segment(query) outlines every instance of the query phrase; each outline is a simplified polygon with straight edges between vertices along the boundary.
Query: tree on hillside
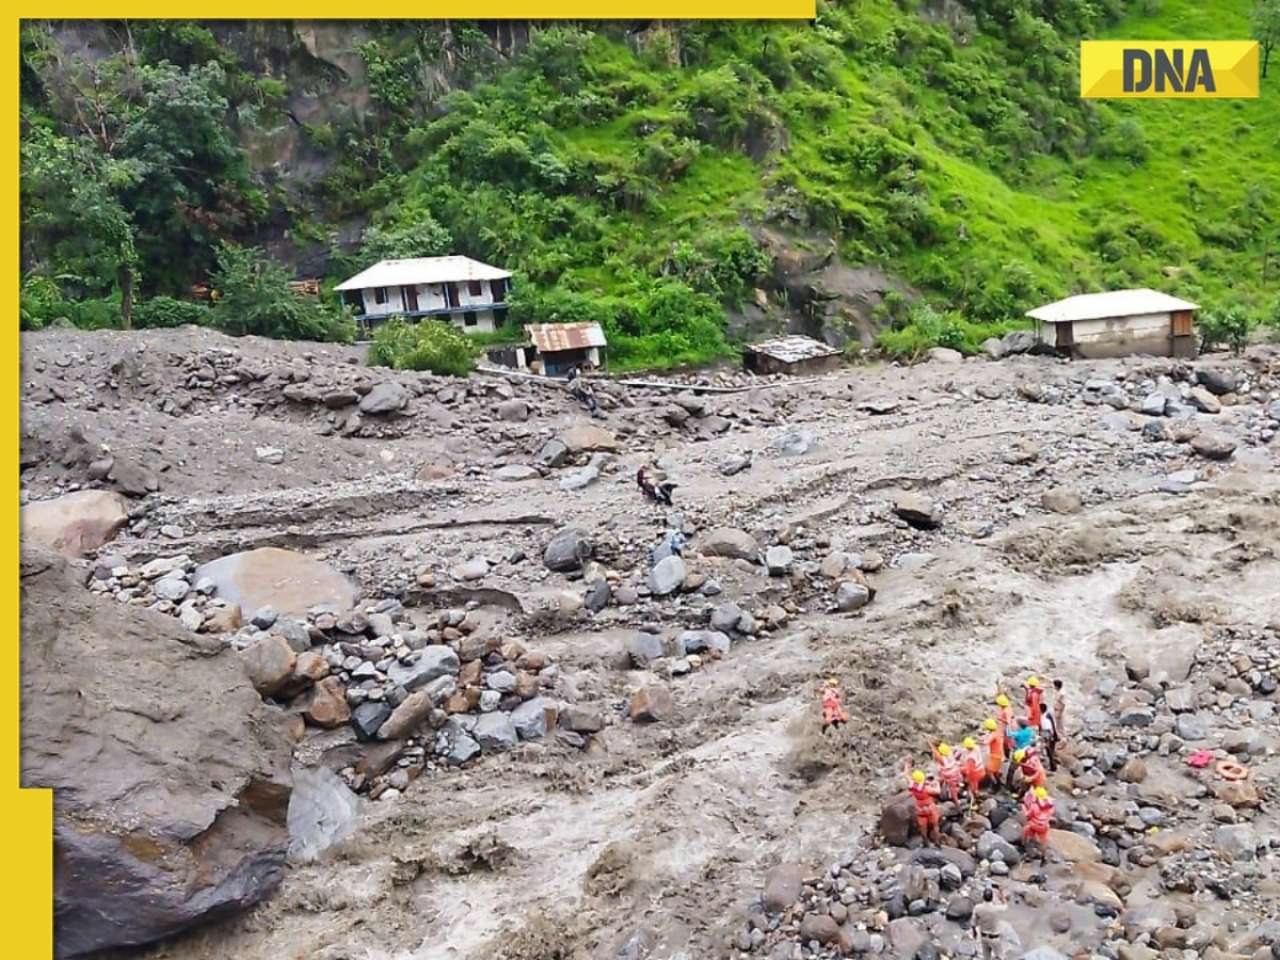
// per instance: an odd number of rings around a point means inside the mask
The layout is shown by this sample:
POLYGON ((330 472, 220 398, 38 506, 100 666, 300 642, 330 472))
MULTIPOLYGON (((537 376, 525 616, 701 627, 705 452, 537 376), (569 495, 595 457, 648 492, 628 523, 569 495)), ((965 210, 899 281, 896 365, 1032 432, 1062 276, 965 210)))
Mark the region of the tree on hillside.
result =
POLYGON ((1251 15, 1252 33, 1253 37, 1258 40, 1262 54, 1261 74, 1264 79, 1267 75, 1270 54, 1280 40, 1280 0, 1259 0, 1251 15))
POLYGON ((182 292, 212 266, 215 243, 258 220, 266 200, 250 183, 247 164, 230 128, 223 68, 216 62, 181 68, 170 63, 146 64, 125 53, 94 62, 78 57, 33 61, 42 79, 43 104, 24 115, 23 226, 32 239, 28 251, 40 250, 40 269, 46 276, 79 278, 68 290, 76 296, 104 296, 101 266, 113 262, 125 323, 138 281, 137 263, 145 263, 148 292, 182 292))
POLYGON ((133 296, 138 282, 139 258, 135 244, 136 226, 118 194, 136 180, 137 170, 133 165, 115 160, 79 141, 33 126, 21 144, 21 182, 23 266, 54 276, 83 295, 103 297, 118 289, 122 325, 127 330, 131 325, 133 296))

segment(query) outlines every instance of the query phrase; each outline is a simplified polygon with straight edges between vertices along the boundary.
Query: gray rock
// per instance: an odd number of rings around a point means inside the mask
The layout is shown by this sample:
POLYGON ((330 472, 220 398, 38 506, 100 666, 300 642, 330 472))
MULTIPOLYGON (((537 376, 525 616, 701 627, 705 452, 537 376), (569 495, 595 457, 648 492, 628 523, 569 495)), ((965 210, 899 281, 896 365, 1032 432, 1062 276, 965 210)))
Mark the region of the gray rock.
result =
POLYGON ((597 481, 601 473, 597 466, 589 465, 568 471, 560 479, 558 483, 559 488, 564 491, 574 491, 584 489, 597 481))
POLYGON ((568 461, 570 454, 568 446, 559 439, 550 439, 541 448, 535 458, 537 465, 548 468, 558 468, 568 461))
POLYGON ((449 647, 441 644, 427 645, 412 654, 413 660, 409 663, 393 663, 387 671, 388 678, 410 692, 444 675, 456 675, 460 667, 460 663, 457 653, 449 647))
POLYGON ((927 357, 930 362, 945 364, 958 364, 962 362, 964 358, 962 353, 953 349, 942 347, 932 347, 927 352, 927 357))
POLYGON ((699 538, 696 545, 697 550, 703 555, 748 560, 754 562, 759 558, 760 548, 754 537, 745 531, 727 526, 710 530, 699 538))
POLYGON ((790 573, 794 560, 794 555, 790 547, 783 545, 775 545, 768 548, 765 559, 767 570, 771 576, 784 576, 790 573))
POLYGON ((393 709, 390 704, 380 701, 366 701, 358 706, 352 711, 351 724, 356 734, 357 738, 363 741, 371 741, 375 739, 380 728, 391 716, 393 709))
POLYGON ((627 653, 633 666, 641 669, 646 668, 654 661, 665 656, 665 650, 662 640, 658 635, 644 632, 636 632, 627 642, 627 653))
POLYGON ((153 590, 157 597, 175 603, 182 601, 190 591, 190 587, 187 581, 178 573, 161 578, 153 583, 153 590))
POLYGON ((895 499, 893 507, 894 513, 913 527, 924 529, 936 528, 941 523, 936 506, 932 500, 923 494, 912 492, 905 492, 898 495, 895 499))
POLYGON ((521 739, 534 739, 544 736, 548 730, 547 715, 550 710, 554 714, 556 707, 554 702, 544 697, 534 697, 522 703, 512 711, 510 716, 511 724, 521 739))
POLYGON ((593 545, 587 533, 582 529, 571 527, 562 529, 555 534, 545 548, 543 558, 544 564, 548 569, 558 572, 572 572, 580 569, 584 561, 592 557, 593 545))
POLYGON ((685 654, 709 652, 723 656, 728 653, 731 647, 731 639, 727 634, 716 631, 705 630, 701 631, 684 631, 678 635, 677 642, 685 654))
POLYGON ((842 612, 851 612, 859 609, 868 604, 872 597, 871 590, 864 584, 853 581, 845 581, 839 584, 836 595, 836 606, 842 612))
POLYGON ((607 580, 601 577, 593 580, 589 583, 583 597, 584 603, 587 609, 594 613, 598 613, 607 607, 612 596, 612 590, 607 580))
POLYGON ((361 413, 367 415, 387 415, 401 410, 408 405, 410 395, 406 388, 397 383, 391 382, 386 382, 377 385, 359 401, 358 408, 361 413))
POLYGON ((1189 686, 1183 685, 1169 688, 1165 693, 1165 701, 1169 710, 1175 713, 1185 713, 1195 709, 1195 691, 1189 686))
POLYGON ((515 689, 516 681, 515 675, 506 670, 496 670, 486 675, 485 680, 486 686, 490 689, 503 693, 511 692, 515 689))
POLYGON ((291 860, 300 863, 310 863, 326 850, 352 833, 358 821, 360 810, 360 799, 335 772, 323 766, 312 768, 296 767, 293 772, 293 789, 287 809, 287 821, 289 836, 288 854, 291 860))
POLYGON ((745 613, 735 603, 726 603, 720 605, 713 610, 710 619, 711 630, 727 633, 737 629, 738 625, 745 613))
POLYGON ((819 446, 816 436, 810 432, 801 430, 794 430, 787 433, 773 442, 770 448, 776 453, 783 456, 801 456, 812 452, 819 446))
POLYGON ((500 419, 510 422, 523 422, 529 419, 529 408, 527 403, 523 400, 516 398, 500 402, 497 406, 496 411, 500 419))
POLYGON ((1141 400, 1139 407, 1139 412, 1145 415, 1159 417, 1163 417, 1166 409, 1167 398, 1159 393, 1150 393, 1141 400))
POLYGON ((521 464, 509 464, 496 470, 493 475, 496 480, 504 482, 518 482, 537 479, 541 476, 538 470, 532 466, 521 464))
POLYGON ((1199 715, 1194 713, 1185 713, 1180 715, 1175 719, 1174 730, 1175 734, 1184 741, 1192 742, 1207 739, 1209 735, 1208 723, 1199 715))
POLYGON ((1028 353, 1037 347, 1037 339, 1034 331, 1028 330, 1021 330, 1008 333, 1002 339, 1002 345, 1006 354, 1028 353))
POLYGON ((1215 846, 1232 861, 1249 861, 1255 859, 1258 842, 1252 826, 1248 824, 1221 825, 1215 832, 1214 839, 1215 846))
POLYGON ((477 720, 473 733, 474 738, 485 751, 503 751, 515 747, 518 741, 518 735, 510 714, 499 711, 484 714, 477 720))
POLYGON ((803 884, 807 871, 802 865, 783 863, 773 867, 766 873, 763 900, 765 911, 772 914, 781 913, 797 901, 803 892, 803 884))
POLYGON ((272 627, 279 617, 278 613, 272 606, 265 606, 258 609, 251 618, 251 623, 260 630, 266 630, 272 627))
POLYGON ((482 749, 475 739, 465 732, 460 732, 453 736, 449 749, 446 755, 446 760, 449 765, 458 766, 463 764, 480 755, 482 749))
POLYGON ((1212 368, 1205 367, 1196 369, 1195 374, 1196 381, 1214 395, 1220 396, 1235 392, 1239 389, 1240 381, 1239 377, 1235 371, 1223 368, 1212 368))
POLYGON ((1021 859, 1021 854, 1013 844, 991 830, 980 835, 975 848, 976 855, 981 859, 990 861, 1000 860, 1009 865, 1017 864, 1021 859))
POLYGON ((285 451, 279 448, 267 446, 265 447, 257 447, 255 450, 255 456, 258 461, 272 465, 278 465, 283 463, 285 458, 285 451))
POLYGON ((651 592, 656 596, 663 597, 671 594, 678 590, 684 583, 687 575, 684 561, 680 556, 672 554, 659 561, 650 571, 648 582, 651 592))

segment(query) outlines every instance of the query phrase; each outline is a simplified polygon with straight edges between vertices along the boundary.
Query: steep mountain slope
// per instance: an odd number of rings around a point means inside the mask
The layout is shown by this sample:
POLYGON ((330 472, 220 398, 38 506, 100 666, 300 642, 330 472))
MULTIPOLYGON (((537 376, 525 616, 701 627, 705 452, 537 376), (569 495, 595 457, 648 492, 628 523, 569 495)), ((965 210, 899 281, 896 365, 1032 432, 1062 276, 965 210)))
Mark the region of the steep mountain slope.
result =
MULTIPOLYGON (((607 324, 618 362, 639 366, 704 360, 726 351, 726 334, 768 330, 789 320, 836 342, 888 322, 902 328, 883 342, 902 351, 939 339, 966 348, 1040 299, 1109 286, 1151 284, 1219 308, 1237 300, 1258 316, 1271 310, 1276 288, 1274 199, 1280 187, 1273 74, 1258 101, 1108 104, 1079 100, 1076 53, 1080 36, 1247 36, 1250 0, 1228 0, 1208 10, 1185 0, 1125 4, 1022 0, 906 0, 896 5, 853 0, 821 5, 814 24, 648 22, 604 25, 312 24, 184 26, 140 46, 140 59, 168 58, 190 72, 215 59, 226 76, 219 87, 250 172, 241 187, 243 215, 202 223, 206 250, 220 239, 259 243, 303 273, 333 278, 381 256, 455 251, 510 265, 522 281, 513 317, 520 321, 591 317, 607 324), (920 290, 939 310, 910 309, 896 291, 920 290)), ((27 119, 75 131, 67 97, 52 96, 91 28, 99 57, 135 42, 122 30, 79 26, 57 30, 28 57, 27 119)), ((191 276, 142 266, 144 293, 181 293, 212 261, 197 251, 191 276)), ((28 267, 57 275, 57 257, 29 243, 28 267)))

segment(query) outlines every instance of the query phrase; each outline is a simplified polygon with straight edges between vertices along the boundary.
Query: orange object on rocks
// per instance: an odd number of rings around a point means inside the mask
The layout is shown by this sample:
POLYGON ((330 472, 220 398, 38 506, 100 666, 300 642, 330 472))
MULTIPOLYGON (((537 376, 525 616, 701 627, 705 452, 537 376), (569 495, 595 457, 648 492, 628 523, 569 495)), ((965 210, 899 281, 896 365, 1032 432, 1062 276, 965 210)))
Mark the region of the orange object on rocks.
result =
POLYGON ((1034 787, 1044 787, 1047 778, 1045 771, 1037 753, 1033 750, 1017 751, 1015 759, 1019 765, 1019 769, 1025 781, 1034 787), (1017 754, 1023 754, 1019 758, 1017 754))
POLYGON ((1044 787, 1036 787, 1027 791, 1022 803, 1025 822, 1022 835, 1023 841, 1032 840, 1046 844, 1055 809, 1054 803, 1044 787))
POLYGON ((843 707, 839 691, 834 680, 829 680, 824 688, 820 691, 823 714, 822 722, 824 727, 846 723, 848 719, 847 713, 843 707))
POLYGON ((938 772, 938 778, 946 789, 951 802, 958 802, 960 790, 963 779, 961 769, 956 757, 948 744, 943 743, 931 748, 938 772))
POLYGON ((986 772, 988 777, 998 781, 1004 766, 1005 756, 1005 733, 993 722, 984 739, 986 754, 986 772))

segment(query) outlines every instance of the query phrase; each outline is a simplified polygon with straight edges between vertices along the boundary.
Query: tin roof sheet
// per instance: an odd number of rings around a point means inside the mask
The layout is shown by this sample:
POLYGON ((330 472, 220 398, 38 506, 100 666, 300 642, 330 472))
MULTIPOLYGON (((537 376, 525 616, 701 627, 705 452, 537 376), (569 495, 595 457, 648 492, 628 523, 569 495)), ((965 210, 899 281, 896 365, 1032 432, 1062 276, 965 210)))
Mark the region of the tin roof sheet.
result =
POLYGON ((599 324, 594 322, 528 324, 525 328, 531 342, 540 353, 550 353, 607 346, 607 342, 599 324))

